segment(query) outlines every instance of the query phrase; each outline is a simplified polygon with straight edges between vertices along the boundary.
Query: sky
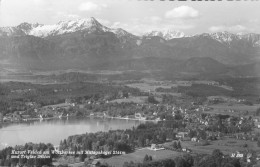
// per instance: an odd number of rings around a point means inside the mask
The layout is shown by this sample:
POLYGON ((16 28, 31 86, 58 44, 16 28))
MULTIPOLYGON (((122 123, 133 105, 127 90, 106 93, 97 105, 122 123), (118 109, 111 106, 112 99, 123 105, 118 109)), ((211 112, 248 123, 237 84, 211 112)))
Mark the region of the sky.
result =
POLYGON ((154 30, 176 30, 181 31, 188 35, 191 35, 203 33, 211 33, 221 31, 228 31, 234 33, 260 33, 260 1, 215 1, 195 2, 189 1, 185 2, 171 1, 162 1, 156 0, 152 1, 126 0, 0 0, 0 27, 11 26, 16 26, 24 22, 46 24, 55 24, 61 21, 87 18, 92 17, 96 18, 100 23, 106 26, 116 28, 122 28, 134 34, 139 35, 154 30))

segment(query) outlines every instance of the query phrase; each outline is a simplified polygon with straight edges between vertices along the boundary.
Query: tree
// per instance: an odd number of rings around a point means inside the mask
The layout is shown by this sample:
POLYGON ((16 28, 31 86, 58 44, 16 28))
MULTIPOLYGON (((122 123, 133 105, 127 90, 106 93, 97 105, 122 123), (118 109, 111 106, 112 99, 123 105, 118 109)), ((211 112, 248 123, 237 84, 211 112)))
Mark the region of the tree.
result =
POLYGON ((258 147, 260 147, 260 138, 258 138, 257 143, 258 147))
POLYGON ((177 149, 181 149, 182 147, 180 141, 178 141, 177 148, 177 149))
POLYGON ((194 165, 194 161, 193 157, 189 154, 185 154, 184 153, 183 158, 185 162, 185 167, 192 167, 194 165))
POLYGON ((140 147, 144 147, 145 141, 144 137, 143 136, 139 136, 138 141, 138 146, 140 147))
POLYGON ((234 167, 234 165, 230 163, 228 163, 223 166, 224 167, 234 167))
POLYGON ((158 104, 159 103, 155 98, 154 96, 150 95, 148 98, 148 102, 154 104, 158 104))
POLYGON ((176 149, 178 148, 178 146, 175 140, 172 145, 173 148, 176 149))
POLYGON ((212 156, 215 161, 216 166, 217 164, 217 167, 221 167, 221 163, 223 158, 223 154, 219 149, 215 149, 214 151, 213 149, 212 156))
POLYGON ((171 159, 167 159, 163 161, 163 166, 166 167, 175 167, 175 161, 171 159))
POLYGON ((127 162, 124 162, 123 167, 129 167, 131 165, 127 162))
POLYGON ((202 130, 201 131, 200 129, 199 134, 198 136, 202 139, 205 140, 207 136, 206 132, 202 130))
POLYGON ((85 151, 82 152, 84 153, 80 155, 80 161, 83 162, 84 162, 84 161, 87 156, 85 153, 85 151))
POLYGON ((175 162, 175 166, 178 167, 185 167, 185 160, 184 159, 180 157, 176 157, 174 160, 175 162))
POLYGON ((126 98, 130 97, 129 96, 128 92, 124 91, 123 90, 122 96, 126 98))
POLYGON ((143 160, 144 163, 149 161, 149 156, 146 154, 143 160))
POLYGON ((34 164, 34 159, 28 159, 27 162, 27 166, 34 166, 35 162, 34 164))
POLYGON ((223 154, 219 149, 215 149, 214 151, 213 149, 212 156, 215 158, 220 158, 221 157, 222 159, 223 154))
POLYGON ((74 147, 74 151, 75 153, 74 155, 76 158, 77 154, 78 149, 76 145, 74 147))
POLYGON ((260 114, 260 109, 259 107, 256 111, 256 116, 259 116, 260 114))
POLYGON ((201 167, 217 167, 216 162, 215 164, 215 159, 210 155, 206 155, 208 156, 203 157, 199 162, 198 166, 201 167))
POLYGON ((190 130, 189 134, 188 134, 190 138, 192 138, 196 136, 197 136, 197 132, 194 130, 190 130))
POLYGON ((149 156, 149 161, 152 161, 152 156, 149 156))

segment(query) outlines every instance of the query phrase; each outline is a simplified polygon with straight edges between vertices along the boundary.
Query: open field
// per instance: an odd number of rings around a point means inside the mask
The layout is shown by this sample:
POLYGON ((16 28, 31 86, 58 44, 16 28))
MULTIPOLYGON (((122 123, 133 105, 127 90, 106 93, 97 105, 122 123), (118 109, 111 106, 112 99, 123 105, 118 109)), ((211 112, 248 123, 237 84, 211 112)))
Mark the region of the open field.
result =
POLYGON ((219 104, 215 105, 208 106, 214 109, 210 111, 203 111, 206 113, 222 114, 226 114, 236 116, 242 116, 247 113, 248 110, 248 115, 254 115, 256 110, 260 107, 260 105, 259 104, 255 104, 251 106, 240 104, 234 104, 231 106, 230 106, 227 104, 219 104), (232 110, 235 112, 230 112, 232 110))
POLYGON ((118 166, 123 166, 124 162, 131 162, 129 161, 138 162, 143 162, 143 160, 146 154, 152 156, 153 160, 157 160, 170 158, 174 158, 178 156, 183 153, 168 150, 164 150, 156 151, 150 150, 146 148, 145 148, 138 150, 133 153, 117 156, 112 157, 108 159, 105 159, 105 163, 106 162, 110 165, 117 167, 118 166))
POLYGON ((183 95, 181 93, 177 93, 167 92, 157 92, 154 94, 159 95, 167 94, 170 95, 177 97, 181 97, 183 95))
POLYGON ((127 84, 126 86, 132 87, 133 88, 137 88, 141 90, 139 91, 154 93, 152 94, 160 95, 165 94, 169 94, 173 96, 177 96, 180 97, 181 95, 181 93, 167 92, 156 92, 157 87, 158 88, 171 89, 171 87, 177 87, 179 85, 185 85, 185 84, 181 82, 177 84, 173 83, 160 82, 151 80, 146 80, 142 83, 135 83, 127 84))
POLYGON ((257 147, 257 143, 253 141, 245 140, 239 140, 232 138, 225 137, 223 140, 218 140, 209 142, 211 143, 209 144, 211 145, 201 146, 196 142, 189 141, 185 141, 181 142, 182 147, 184 148, 188 147, 187 148, 191 149, 193 153, 211 154, 214 149, 220 149, 224 154, 228 154, 229 155, 234 152, 239 151, 243 151, 252 149, 258 152, 260 151, 260 147, 257 147), (245 147, 245 144, 247 144, 247 147, 245 147))
MULTIPOLYGON (((181 142, 182 148, 187 148, 192 150, 192 153, 207 154, 212 154, 213 150, 218 149, 220 149, 224 154, 229 155, 237 151, 242 151, 254 149, 255 151, 260 152, 260 148, 258 146, 257 148, 257 143, 252 141, 246 140, 239 140, 232 138, 230 138, 226 137, 221 140, 212 141, 211 140, 209 145, 203 146, 199 145, 199 143, 190 141, 183 141, 181 142), (246 148, 245 144, 247 144, 246 148)), ((133 153, 117 156, 112 157, 103 161, 107 162, 109 165, 116 166, 122 166, 124 162, 131 162, 129 161, 138 162, 142 162, 145 155, 151 155, 153 159, 153 160, 157 160, 169 158, 174 158, 178 156, 183 154, 183 152, 179 152, 175 151, 167 150, 154 151, 147 148, 143 148, 143 149, 138 150, 133 153)), ((170 141, 169 143, 165 143, 164 145, 170 145, 171 143, 170 141)))
POLYGON ((155 89, 160 87, 163 88, 171 88, 173 86, 177 86, 173 84, 171 85, 165 85, 155 84, 157 85, 150 83, 146 83, 146 82, 144 83, 137 83, 127 84, 127 86, 140 89, 142 91, 147 92, 151 91, 149 92, 155 92, 155 89))
POLYGON ((43 108, 54 107, 52 108, 62 107, 66 107, 71 106, 71 104, 65 103, 59 103, 61 104, 49 105, 43 107, 43 108))
POLYGON ((95 70, 97 71, 91 70, 86 70, 72 69, 68 69, 66 70, 61 70, 45 71, 34 71, 33 73, 36 75, 51 75, 56 74, 56 75, 65 73, 74 72, 80 73, 93 74, 101 74, 108 75, 121 74, 124 72, 122 71, 105 70, 95 70))
POLYGON ((216 85, 213 85, 214 81, 176 81, 172 82, 164 81, 158 81, 145 79, 141 81, 143 82, 125 84, 130 87, 137 88, 144 92, 149 92, 160 95, 161 93, 166 94, 164 93, 170 94, 174 96, 181 96, 181 94, 173 91, 165 92, 159 93, 161 92, 156 92, 156 88, 170 89, 174 87, 176 87, 174 88, 180 87, 184 89, 183 91, 185 92, 186 88, 191 91, 197 91, 201 92, 205 88, 207 88, 206 92, 204 92, 206 96, 208 94, 214 94, 212 95, 218 94, 225 95, 229 92, 233 91, 233 88, 228 86, 215 84, 216 85), (214 90, 211 89, 215 88, 214 89, 214 90), (194 84, 196 85, 191 85, 194 84))
POLYGON ((225 85, 219 85, 217 82, 213 81, 206 81, 201 80, 197 81, 193 81, 193 83, 200 84, 204 84, 208 85, 209 84, 214 86, 223 88, 228 90, 233 91, 233 88, 229 86, 225 85))
POLYGON ((216 104, 218 105, 214 105, 208 106, 213 108, 216 109, 223 110, 227 110, 231 109, 232 110, 247 111, 252 112, 252 111, 256 111, 256 109, 260 107, 260 104, 255 104, 251 106, 240 104, 233 104, 232 106, 228 106, 228 104, 216 104))
POLYGON ((147 96, 130 96, 130 97, 122 99, 116 99, 109 102, 114 103, 115 102, 120 103, 124 103, 122 102, 128 103, 132 102, 141 104, 145 103, 145 100, 147 100, 147 96))

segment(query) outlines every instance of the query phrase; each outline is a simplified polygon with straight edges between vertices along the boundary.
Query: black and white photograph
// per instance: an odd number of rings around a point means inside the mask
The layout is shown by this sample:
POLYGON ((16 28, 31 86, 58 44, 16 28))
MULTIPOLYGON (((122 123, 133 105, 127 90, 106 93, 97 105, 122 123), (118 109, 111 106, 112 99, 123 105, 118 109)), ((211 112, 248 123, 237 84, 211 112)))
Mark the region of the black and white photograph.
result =
POLYGON ((255 0, 0 0, 0 167, 260 167, 260 0, 255 0))

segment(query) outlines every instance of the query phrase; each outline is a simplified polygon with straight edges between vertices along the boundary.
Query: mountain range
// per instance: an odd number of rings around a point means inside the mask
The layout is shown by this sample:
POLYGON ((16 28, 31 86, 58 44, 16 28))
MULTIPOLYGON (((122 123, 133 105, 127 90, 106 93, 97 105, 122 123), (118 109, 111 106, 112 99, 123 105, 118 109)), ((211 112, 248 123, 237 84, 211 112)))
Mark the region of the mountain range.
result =
POLYGON ((154 36, 158 36, 165 39, 166 40, 170 40, 176 38, 178 38, 189 37, 183 33, 184 32, 173 30, 164 30, 162 31, 153 31, 145 33, 144 36, 152 37, 154 36))
MULTIPOLYGON (((158 70, 178 72, 203 72, 201 73, 213 72, 235 74, 239 75, 244 71, 240 69, 255 71, 249 67, 257 66, 260 59, 260 34, 233 34, 228 32, 206 33, 189 36, 179 31, 170 30, 164 31, 154 31, 146 33, 142 36, 134 35, 120 28, 109 28, 101 24, 94 18, 88 18, 69 21, 62 21, 53 25, 34 24, 24 23, 14 27, 4 27, 0 28, 0 69, 7 69, 46 70, 74 69, 93 70, 158 70)), ((249 71, 244 73, 251 75, 249 71)))

